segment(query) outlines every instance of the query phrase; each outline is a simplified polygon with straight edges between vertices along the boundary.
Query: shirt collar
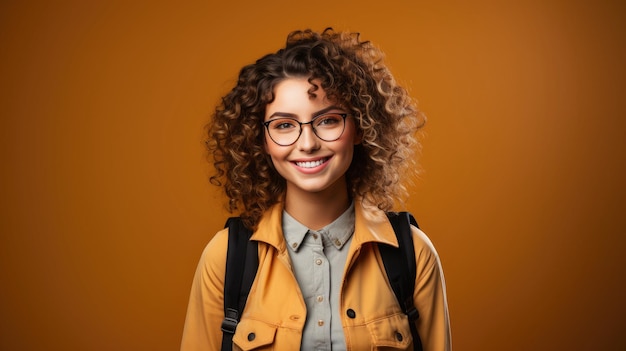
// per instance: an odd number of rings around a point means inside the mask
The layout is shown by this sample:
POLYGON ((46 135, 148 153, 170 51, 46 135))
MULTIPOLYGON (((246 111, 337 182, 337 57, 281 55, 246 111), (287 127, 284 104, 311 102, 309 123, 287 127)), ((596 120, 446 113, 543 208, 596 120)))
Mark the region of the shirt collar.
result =
POLYGON ((282 222, 286 243, 292 249, 297 252, 304 240, 307 234, 320 234, 323 238, 324 246, 334 246, 339 250, 348 242, 354 232, 355 221, 354 204, 352 202, 348 209, 334 221, 323 228, 319 230, 315 231, 308 228, 299 222, 283 209, 282 222))
MULTIPOLYGON (((357 197, 354 201, 354 209, 355 219, 353 244, 350 245, 356 249, 366 242, 378 242, 391 245, 397 247, 398 245, 393 229, 387 218, 384 211, 377 208, 377 206, 366 203, 362 198, 357 197)), ((281 201, 263 214, 256 230, 251 238, 253 240, 265 242, 274 247, 280 252, 284 252, 287 246, 282 228, 282 217, 284 205, 281 201)))

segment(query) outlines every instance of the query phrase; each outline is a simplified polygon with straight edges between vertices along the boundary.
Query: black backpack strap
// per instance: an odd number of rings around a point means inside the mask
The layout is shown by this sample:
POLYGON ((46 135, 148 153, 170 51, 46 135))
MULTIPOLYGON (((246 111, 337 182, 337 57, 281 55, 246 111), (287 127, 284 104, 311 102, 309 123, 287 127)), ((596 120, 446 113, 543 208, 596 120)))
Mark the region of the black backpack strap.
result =
POLYGON ((228 239, 228 246, 224 287, 224 310, 225 316, 221 328, 223 332, 222 345, 222 350, 232 350, 232 339, 247 299, 247 297, 255 277, 258 265, 258 260, 257 241, 248 240, 252 234, 250 230, 246 228, 239 217, 232 217, 227 220, 225 227, 229 228, 228 239))
POLYGON ((414 350, 422 350, 421 340, 418 334, 415 321, 419 318, 419 313, 414 305, 413 299, 413 295, 416 277, 416 261, 411 228, 410 224, 419 227, 414 217, 409 212, 389 212, 387 215, 394 230, 399 244, 399 249, 388 245, 378 245, 388 278, 402 310, 408 317, 414 345, 414 350))

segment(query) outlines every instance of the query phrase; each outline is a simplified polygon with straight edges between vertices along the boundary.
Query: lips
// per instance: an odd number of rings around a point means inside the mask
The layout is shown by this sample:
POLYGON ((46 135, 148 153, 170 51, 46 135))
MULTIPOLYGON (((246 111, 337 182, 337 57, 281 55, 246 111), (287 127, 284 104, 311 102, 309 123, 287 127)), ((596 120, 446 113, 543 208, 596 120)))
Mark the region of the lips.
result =
POLYGON ((318 167, 325 163, 330 159, 328 158, 323 158, 318 160, 312 161, 298 161, 294 162, 298 167, 305 168, 313 168, 318 167))

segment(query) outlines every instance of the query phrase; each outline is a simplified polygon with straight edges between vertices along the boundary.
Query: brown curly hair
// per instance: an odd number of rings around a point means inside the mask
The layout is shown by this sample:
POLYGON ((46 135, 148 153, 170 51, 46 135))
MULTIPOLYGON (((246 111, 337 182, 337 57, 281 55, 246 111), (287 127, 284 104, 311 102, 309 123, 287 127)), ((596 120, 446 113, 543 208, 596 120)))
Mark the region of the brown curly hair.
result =
POLYGON ((283 198, 286 188, 285 180, 277 173, 264 149, 265 139, 263 125, 266 105, 274 100, 274 87, 282 80, 292 77, 307 77, 312 86, 311 93, 320 88, 330 97, 353 113, 362 142, 355 146, 353 159, 346 175, 351 198, 358 197, 387 211, 391 210, 397 200, 403 200, 407 190, 400 180, 411 180, 406 177, 417 168, 412 154, 420 148, 415 133, 426 121, 405 89, 398 85, 383 61, 383 53, 368 41, 360 41, 360 33, 336 32, 330 27, 320 33, 308 30, 289 33, 285 47, 242 68, 236 86, 224 96, 207 127, 208 131, 207 148, 216 171, 210 179, 212 184, 222 186, 229 200, 227 207, 230 213, 238 210, 247 227, 254 228, 265 211, 283 198))

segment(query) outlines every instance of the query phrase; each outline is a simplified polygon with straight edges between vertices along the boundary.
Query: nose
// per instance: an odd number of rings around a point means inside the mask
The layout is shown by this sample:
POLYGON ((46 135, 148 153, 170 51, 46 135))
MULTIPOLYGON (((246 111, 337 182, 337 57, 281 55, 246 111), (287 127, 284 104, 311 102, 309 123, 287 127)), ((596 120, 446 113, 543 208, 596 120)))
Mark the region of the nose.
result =
POLYGON ((309 152, 317 150, 320 146, 320 139, 314 134, 313 128, 311 124, 302 125, 302 131, 300 136, 297 142, 298 144, 298 149, 302 151, 309 152))

